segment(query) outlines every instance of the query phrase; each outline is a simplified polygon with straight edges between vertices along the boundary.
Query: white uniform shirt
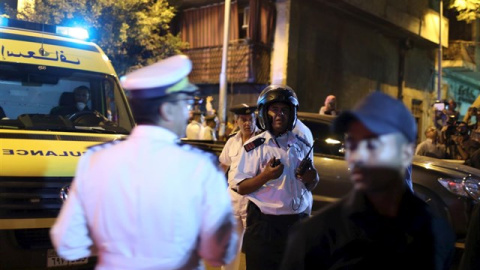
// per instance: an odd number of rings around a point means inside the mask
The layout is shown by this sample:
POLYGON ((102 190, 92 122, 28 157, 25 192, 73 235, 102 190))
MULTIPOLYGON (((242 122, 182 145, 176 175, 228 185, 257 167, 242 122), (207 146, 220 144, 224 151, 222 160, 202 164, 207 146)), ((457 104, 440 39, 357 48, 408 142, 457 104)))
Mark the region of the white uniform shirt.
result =
POLYGON ((188 139, 195 140, 199 140, 203 134, 203 128, 202 124, 194 120, 193 120, 187 125, 186 130, 186 136, 188 139))
POLYGON ((59 255, 66 259, 73 260, 91 255, 93 245, 98 251, 99 261, 96 269, 202 269, 201 258, 214 265, 225 264, 235 256, 237 239, 229 196, 225 192, 225 176, 203 152, 175 144, 178 136, 167 130, 159 127, 139 125, 135 128, 128 140, 112 145, 108 145, 99 151, 89 150, 80 160, 70 193, 51 232, 52 241, 59 255))
POLYGON ((237 189, 237 185, 233 182, 233 178, 238 167, 238 163, 240 158, 240 154, 243 149, 242 137, 240 131, 232 137, 228 139, 219 157, 219 161, 223 164, 230 167, 228 173, 228 180, 229 188, 237 189))
POLYGON ((241 152, 244 151, 243 146, 242 140, 242 136, 240 132, 228 139, 219 157, 219 161, 224 165, 229 166, 228 177, 228 182, 229 186, 228 191, 232 200, 232 204, 235 218, 237 218, 237 222, 241 222, 244 229, 246 226, 246 213, 248 202, 248 198, 245 196, 239 194, 233 190, 237 190, 237 186, 233 179, 237 170, 241 152))
POLYGON ((215 130, 209 126, 205 126, 203 129, 203 135, 199 138, 202 140, 211 140, 215 141, 217 140, 215 132, 215 130))
POLYGON ((296 124, 293 130, 292 131, 293 133, 298 135, 302 138, 306 140, 310 145, 310 146, 314 144, 314 141, 313 136, 311 131, 301 120, 297 119, 296 124))
MULTIPOLYGON (((312 203, 312 196, 311 192, 307 190, 305 186, 295 175, 295 171, 301 161, 308 153, 309 147, 301 141, 291 132, 286 133, 285 143, 278 147, 270 132, 266 131, 246 141, 245 145, 259 138, 264 138, 265 142, 249 152, 242 150, 239 163, 233 180, 237 185, 246 179, 254 177, 264 170, 271 158, 275 157, 280 160, 284 167, 284 171, 280 177, 269 181, 257 190, 247 195, 246 196, 259 207, 263 214, 281 215, 290 214, 305 213, 310 214, 312 203)), ((313 153, 310 154, 313 161, 313 153)))

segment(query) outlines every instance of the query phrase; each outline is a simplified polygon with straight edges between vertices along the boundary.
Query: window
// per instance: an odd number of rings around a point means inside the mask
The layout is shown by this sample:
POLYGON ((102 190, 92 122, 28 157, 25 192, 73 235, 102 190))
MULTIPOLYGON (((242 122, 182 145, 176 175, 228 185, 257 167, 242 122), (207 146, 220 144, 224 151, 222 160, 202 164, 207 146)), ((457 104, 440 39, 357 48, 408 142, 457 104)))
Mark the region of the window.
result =
POLYGON ((309 127, 312 132, 315 141, 314 144, 314 153, 317 153, 327 155, 331 155, 340 157, 344 157, 344 140, 341 135, 335 134, 330 131, 330 127, 327 123, 315 122, 311 120, 305 119, 300 119, 304 124, 309 127))
POLYGON ((85 71, 34 65, 18 64, 9 64, 1 63, 0 68, 0 106, 5 114, 0 121, 0 128, 70 131, 118 133, 128 134, 133 127, 133 123, 129 116, 125 98, 115 78, 111 76, 85 71), (80 87, 88 94, 75 95, 74 90, 80 87), (79 100, 83 96, 86 102, 79 100))

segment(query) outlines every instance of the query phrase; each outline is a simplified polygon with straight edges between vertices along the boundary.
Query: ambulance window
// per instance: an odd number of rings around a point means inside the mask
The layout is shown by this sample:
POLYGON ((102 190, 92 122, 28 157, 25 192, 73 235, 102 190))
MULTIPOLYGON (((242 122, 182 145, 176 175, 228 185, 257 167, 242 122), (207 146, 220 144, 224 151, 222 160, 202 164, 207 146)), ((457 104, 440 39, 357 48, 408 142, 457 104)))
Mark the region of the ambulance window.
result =
POLYGON ((63 68, 12 63, 0 63, 0 106, 4 112, 0 116, 0 129, 27 129, 61 131, 75 131, 101 133, 117 133, 126 134, 130 132, 134 125, 133 120, 128 110, 127 101, 117 79, 112 76, 93 72, 63 68), (77 88, 87 89, 88 95, 86 103, 79 100, 85 93, 85 89, 79 94, 74 93, 77 88))
POLYGON ((105 78, 102 83, 101 95, 99 98, 99 107, 98 109, 102 111, 104 116, 110 121, 114 123, 119 126, 124 126, 126 125, 131 127, 131 120, 128 115, 126 104, 126 100, 121 97, 120 93, 121 89, 118 85, 114 80, 110 78, 105 78))

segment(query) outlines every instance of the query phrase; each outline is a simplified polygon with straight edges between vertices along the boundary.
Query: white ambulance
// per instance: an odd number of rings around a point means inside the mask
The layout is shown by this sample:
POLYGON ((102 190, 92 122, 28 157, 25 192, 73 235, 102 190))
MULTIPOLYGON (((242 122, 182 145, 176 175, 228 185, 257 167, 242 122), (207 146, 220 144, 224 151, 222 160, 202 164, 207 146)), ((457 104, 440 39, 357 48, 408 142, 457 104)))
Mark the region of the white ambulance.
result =
POLYGON ((108 58, 97 45, 73 37, 80 35, 85 39, 85 32, 78 29, 0 19, 0 269, 44 269, 52 267, 91 267, 95 262, 95 258, 87 258, 73 262, 64 261, 56 255, 51 245, 48 232, 58 214, 75 172, 77 162, 89 146, 125 138, 133 128, 134 121, 124 93, 121 88, 116 74, 108 58))

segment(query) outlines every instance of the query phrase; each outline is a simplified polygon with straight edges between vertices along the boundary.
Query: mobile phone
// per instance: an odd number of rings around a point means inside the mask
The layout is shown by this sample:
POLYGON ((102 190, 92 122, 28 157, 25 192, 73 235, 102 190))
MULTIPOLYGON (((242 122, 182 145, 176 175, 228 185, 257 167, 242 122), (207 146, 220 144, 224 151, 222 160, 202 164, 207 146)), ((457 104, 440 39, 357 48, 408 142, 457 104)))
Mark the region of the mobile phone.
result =
POLYGON ((276 167, 281 164, 281 163, 280 159, 276 159, 276 156, 275 158, 274 156, 273 161, 270 166, 272 167, 276 167))
POLYGON ((434 104, 435 111, 436 110, 441 111, 445 109, 445 103, 441 102, 438 102, 434 104))

